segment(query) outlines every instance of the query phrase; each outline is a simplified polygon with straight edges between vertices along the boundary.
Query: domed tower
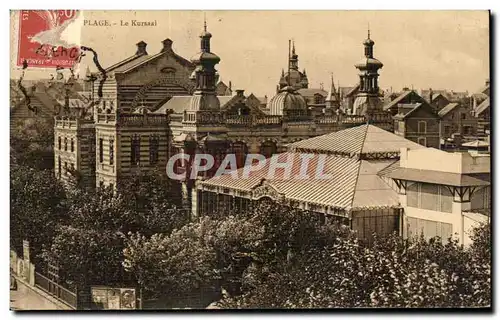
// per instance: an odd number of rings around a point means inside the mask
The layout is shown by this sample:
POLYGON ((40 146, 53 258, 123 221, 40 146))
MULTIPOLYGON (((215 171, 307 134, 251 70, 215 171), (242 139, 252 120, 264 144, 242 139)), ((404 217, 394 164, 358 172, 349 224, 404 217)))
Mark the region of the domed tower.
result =
POLYGON ((288 69, 287 73, 282 72, 279 83, 279 89, 282 89, 288 86, 295 88, 297 90, 304 88, 308 88, 308 80, 304 69, 304 73, 299 71, 298 62, 298 55, 296 54, 294 42, 290 55, 290 49, 289 47, 288 65, 288 69))
POLYGON ((191 59, 195 67, 191 77, 195 82, 195 90, 184 111, 182 124, 184 133, 192 135, 195 140, 202 139, 208 135, 224 135, 228 132, 224 124, 223 117, 220 107, 220 101, 217 95, 217 87, 218 73, 215 67, 221 60, 215 53, 211 52, 210 41, 212 34, 207 31, 207 26, 205 20, 203 32, 200 35, 200 52, 191 59))
POLYGON ((354 66, 359 70, 360 83, 359 81, 359 91, 353 106, 353 114, 368 116, 382 111, 382 103, 379 97, 378 75, 378 70, 382 68, 383 64, 378 60, 374 58, 374 53, 373 49, 374 45, 374 41, 370 37, 370 32, 368 29, 368 38, 363 42, 364 48, 364 53, 365 57, 358 63, 354 66))
POLYGON ((286 86, 288 87, 283 88, 273 97, 270 100, 267 107, 270 115, 281 115, 287 118, 302 117, 307 115, 307 103, 305 98, 294 88, 290 86, 286 86))
POLYGON ((196 81, 196 88, 188 110, 192 111, 215 110, 220 110, 220 102, 216 95, 216 86, 218 75, 218 73, 214 66, 220 62, 220 58, 215 54, 211 52, 210 41, 212 34, 207 31, 207 26, 205 20, 203 32, 200 34, 201 44, 201 50, 197 55, 192 58, 192 62, 196 65, 195 69, 191 77, 196 81))
POLYGON ((197 181, 209 178, 213 176, 224 158, 229 146, 229 142, 227 138, 227 128, 224 123, 223 114, 220 108, 220 101, 217 95, 216 86, 219 76, 215 67, 221 60, 216 54, 211 51, 210 42, 212 34, 207 31, 207 25, 205 20, 203 31, 200 35, 200 52, 190 60, 196 65, 191 77, 195 82, 195 91, 184 111, 182 123, 182 134, 174 138, 173 144, 181 153, 189 155, 193 160, 196 154, 209 154, 213 156, 214 162, 212 168, 207 171, 197 172, 196 168, 187 163, 185 168, 186 178, 182 181, 183 199, 185 208, 196 214, 197 181))

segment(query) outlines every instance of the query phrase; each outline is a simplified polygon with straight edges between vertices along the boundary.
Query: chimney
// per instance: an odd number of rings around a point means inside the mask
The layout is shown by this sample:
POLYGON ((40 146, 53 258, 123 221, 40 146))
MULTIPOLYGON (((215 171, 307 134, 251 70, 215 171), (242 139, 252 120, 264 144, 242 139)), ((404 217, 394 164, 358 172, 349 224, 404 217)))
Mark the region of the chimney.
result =
POLYGON ((173 41, 170 39, 168 38, 162 41, 162 47, 161 52, 168 52, 172 51, 172 45, 173 41))
POLYGON ((239 89, 237 90, 236 91, 236 96, 243 97, 244 97, 244 90, 239 89))
POLYGON ((230 80, 228 84, 230 85, 228 86, 229 90, 232 90, 232 84, 230 80))
POLYGON ((429 90, 429 101, 432 102, 433 98, 433 91, 431 87, 429 90))
POLYGON ((146 55, 148 54, 146 50, 147 43, 143 42, 145 41, 140 41, 140 42, 136 44, 137 48, 137 49, 136 55, 146 55))

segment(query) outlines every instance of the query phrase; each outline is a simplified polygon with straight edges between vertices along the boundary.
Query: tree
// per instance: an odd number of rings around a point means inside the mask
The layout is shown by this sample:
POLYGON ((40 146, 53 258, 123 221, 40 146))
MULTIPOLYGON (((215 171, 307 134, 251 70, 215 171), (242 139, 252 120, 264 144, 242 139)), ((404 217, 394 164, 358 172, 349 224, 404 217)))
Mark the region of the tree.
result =
POLYGON ((54 119, 31 119, 18 124, 11 130, 11 154, 12 164, 17 165, 25 166, 38 169, 38 170, 53 169, 54 165, 54 155, 53 151, 54 139, 54 119))
POLYGON ((214 225, 214 221, 206 218, 197 223, 189 224, 169 235, 157 235, 147 238, 139 234, 131 234, 127 241, 127 246, 124 252, 125 257, 124 265, 127 270, 135 274, 142 288, 154 296, 163 295, 179 295, 188 293, 209 285, 213 282, 216 257, 213 249, 205 241, 205 233, 210 231, 214 225))
POLYGON ((155 235, 148 237, 138 234, 131 236, 127 241, 124 264, 127 270, 137 275, 141 286, 154 297, 167 292, 177 296, 198 290, 202 287, 214 287, 216 292, 232 295, 238 295, 266 281, 269 273, 293 263, 295 255, 299 256, 306 248, 322 246, 335 238, 335 234, 331 234, 331 226, 322 225, 317 216, 299 209, 272 202, 263 201, 256 204, 249 212, 223 217, 204 217, 200 221, 192 223, 169 235, 155 235))
POLYGON ((157 181, 153 179, 141 179, 135 186, 129 185, 116 191, 108 187, 95 190, 73 188, 68 193, 69 202, 68 211, 68 220, 57 231, 57 235, 50 248, 45 251, 44 258, 48 261, 53 261, 59 264, 66 280, 74 281, 81 286, 89 284, 110 284, 116 282, 132 281, 134 275, 126 274, 122 266, 125 234, 138 232, 149 236, 157 230, 169 234, 172 230, 185 224, 185 213, 168 202, 168 198, 163 200, 164 191, 162 185, 156 185, 157 181), (82 254, 78 254, 82 250, 86 251, 82 254))
POLYGON ((168 234, 173 230, 181 227, 189 221, 189 213, 181 207, 181 193, 178 185, 168 179, 165 174, 158 169, 150 171, 140 171, 132 177, 122 180, 118 186, 118 194, 125 200, 125 204, 129 209, 135 213, 135 228, 129 231, 135 232, 139 232, 144 235, 149 236, 158 233, 168 234))
MULTIPOLYGON (((491 290, 489 261, 476 261, 477 252, 482 252, 490 246, 487 241, 481 241, 469 248, 464 248, 453 240, 445 242, 438 238, 427 241, 422 238, 404 240, 396 235, 376 240, 373 247, 361 247, 356 239, 338 233, 336 241, 324 248, 312 248, 299 257, 293 265, 287 268, 274 269, 267 278, 252 289, 242 295, 222 300, 219 305, 226 308, 305 308, 399 307, 409 308, 422 307, 488 307, 491 303, 491 290)), ((482 237, 483 228, 476 231, 474 237, 482 237)))
POLYGON ((44 252, 44 256, 46 260, 55 262, 60 268, 61 272, 60 276, 62 280, 72 284, 79 288, 83 288, 88 285, 104 285, 123 284, 126 280, 121 266, 123 245, 123 236, 118 232, 114 232, 106 229, 76 228, 72 226, 63 225, 58 228, 57 233, 49 250, 44 252))
POLYGON ((32 253, 32 260, 37 261, 44 247, 50 244, 55 234, 57 226, 63 222, 67 217, 67 205, 65 192, 63 187, 54 176, 53 172, 49 170, 39 171, 33 168, 22 166, 15 166, 11 168, 10 188, 11 192, 10 202, 11 212, 11 220, 10 224, 11 228, 11 246, 20 250, 23 238, 29 240, 32 253))

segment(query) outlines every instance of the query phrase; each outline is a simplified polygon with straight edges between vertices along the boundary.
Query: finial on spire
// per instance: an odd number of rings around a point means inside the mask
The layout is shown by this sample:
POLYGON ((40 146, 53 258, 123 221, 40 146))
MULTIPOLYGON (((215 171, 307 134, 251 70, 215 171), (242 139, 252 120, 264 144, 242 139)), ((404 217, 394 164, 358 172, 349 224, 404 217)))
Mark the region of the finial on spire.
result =
POLYGON ((204 31, 207 32, 207 27, 206 16, 206 12, 204 12, 204 31))
POLYGON ((294 40, 292 40, 292 54, 295 55, 295 47, 294 40))
POLYGON ((370 39, 370 25, 368 21, 368 39, 370 39))

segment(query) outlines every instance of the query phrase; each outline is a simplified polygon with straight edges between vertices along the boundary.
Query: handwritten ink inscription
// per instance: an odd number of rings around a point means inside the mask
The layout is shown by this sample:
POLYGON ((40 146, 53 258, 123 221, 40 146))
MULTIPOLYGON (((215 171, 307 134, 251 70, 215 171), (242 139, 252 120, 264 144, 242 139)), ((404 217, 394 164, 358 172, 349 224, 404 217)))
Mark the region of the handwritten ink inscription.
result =
POLYGON ((77 10, 22 10, 20 15, 17 65, 22 66, 25 59, 30 67, 55 67, 60 66, 64 67, 73 65, 74 61, 79 56, 79 48, 67 45, 60 39, 60 35, 68 25, 72 21, 76 18, 77 10))

